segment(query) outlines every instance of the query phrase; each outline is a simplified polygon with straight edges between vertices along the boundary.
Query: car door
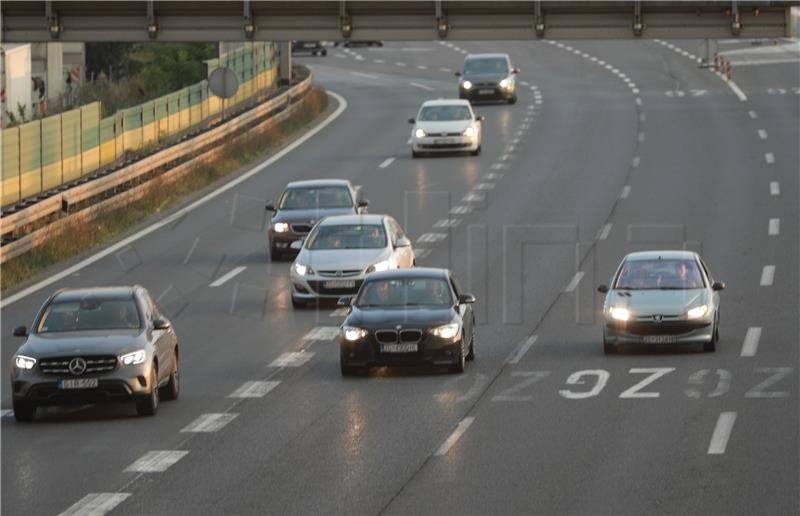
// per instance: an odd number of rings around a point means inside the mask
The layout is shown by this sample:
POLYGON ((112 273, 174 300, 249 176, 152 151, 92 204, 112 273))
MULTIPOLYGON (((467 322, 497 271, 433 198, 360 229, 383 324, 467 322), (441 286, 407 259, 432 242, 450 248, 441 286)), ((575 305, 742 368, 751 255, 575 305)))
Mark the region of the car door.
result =
POLYGON ((456 308, 462 321, 463 335, 465 350, 469 344, 473 334, 474 318, 473 310, 471 304, 467 303, 460 303, 458 300, 462 293, 461 288, 454 276, 450 273, 449 280, 455 296, 456 304, 456 308))
POLYGON ((391 241, 398 265, 402 268, 408 268, 413 266, 415 257, 411 245, 399 247, 396 244, 398 239, 407 238, 403 230, 397 221, 392 218, 388 218, 388 225, 390 229, 391 241))
POLYGON ((719 294, 711 288, 714 283, 714 279, 709 272, 707 267, 705 263, 702 259, 698 257, 698 261, 701 267, 702 272, 705 276, 707 283, 706 287, 711 291, 712 303, 713 308, 716 309, 719 305, 719 294))
POLYGON ((154 328, 154 322, 158 319, 164 319, 163 315, 159 311, 155 302, 152 298, 149 293, 145 291, 142 295, 146 309, 146 323, 148 326, 149 337, 154 348, 154 355, 156 356, 158 364, 158 381, 160 384, 162 378, 165 378, 173 369, 172 343, 174 335, 171 325, 168 330, 159 330, 154 328))

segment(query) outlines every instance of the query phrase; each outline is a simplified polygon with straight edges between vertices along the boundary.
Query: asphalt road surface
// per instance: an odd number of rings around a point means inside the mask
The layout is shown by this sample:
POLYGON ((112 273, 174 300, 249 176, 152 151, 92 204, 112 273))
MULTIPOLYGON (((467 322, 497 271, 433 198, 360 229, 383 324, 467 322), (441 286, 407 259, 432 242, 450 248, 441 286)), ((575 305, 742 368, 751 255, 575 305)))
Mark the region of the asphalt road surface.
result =
POLYGON ((322 86, 341 96, 334 107, 343 110, 324 129, 260 172, 166 224, 45 287, 2 306, 2 513, 9 514, 105 513, 116 514, 418 514, 529 513, 800 514, 798 367, 798 246, 799 82, 797 62, 736 67, 733 87, 692 60, 699 45, 694 41, 584 42, 391 43, 380 49, 331 49, 327 57, 305 58, 322 86), (269 263, 264 204, 275 200, 288 180, 341 177, 363 186, 372 213, 389 212, 405 226, 423 265, 450 267, 478 300, 477 358, 460 377, 430 368, 375 370, 368 379, 340 377, 337 329, 344 317, 335 309, 293 311, 288 293, 289 262, 269 263), (171 316, 181 343, 182 399, 162 405, 156 418, 136 417, 133 404, 40 410, 34 424, 14 423, 7 371, 20 340, 9 335, 14 326, 27 323, 55 288, 135 283, 149 288, 171 316), (608 356, 602 352, 599 283, 606 283, 626 252, 659 248, 699 249, 716 279, 728 283, 722 295, 721 341, 714 354, 693 350, 639 351, 608 356), (456 71, 467 52, 507 51, 520 69, 517 105, 478 105, 475 112, 485 116, 482 155, 411 158, 408 120, 428 98, 455 96, 456 71), (240 271, 216 287, 210 284, 235 270, 240 271))

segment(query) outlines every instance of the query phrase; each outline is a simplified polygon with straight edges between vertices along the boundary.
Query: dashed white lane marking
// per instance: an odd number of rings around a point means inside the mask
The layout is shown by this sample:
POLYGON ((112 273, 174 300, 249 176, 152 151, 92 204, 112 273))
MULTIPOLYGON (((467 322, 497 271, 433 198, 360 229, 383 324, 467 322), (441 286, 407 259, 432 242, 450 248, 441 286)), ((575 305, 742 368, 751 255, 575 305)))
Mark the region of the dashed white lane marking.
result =
POLYGON ((13 415, 13 410, 11 409, 4 409, 0 411, 0 417, 9 417, 13 415))
POLYGON ((573 292, 577 287, 584 275, 584 271, 577 271, 567 286, 564 291, 567 292, 573 292))
POLYGON ((380 59, 374 59, 374 63, 379 64, 384 64, 385 62, 384 60, 380 59))
POLYGON ((187 254, 183 262, 184 265, 188 264, 189 261, 199 242, 200 238, 201 237, 196 237, 193 244, 187 254))
POLYGON ((638 137, 638 141, 640 142, 644 142, 645 140, 645 133, 643 132, 639 132, 638 137))
POLYGON ((462 420, 461 420, 456 428, 444 442, 435 453, 436 456, 441 456, 445 455, 466 431, 473 422, 475 418, 473 417, 466 417, 462 420))
POLYGON ((760 138, 763 139, 767 139, 767 132, 763 129, 759 129, 758 132, 760 138))
POLYGON ((421 89, 428 91, 432 91, 435 89, 426 85, 415 82, 410 82, 410 85, 414 86, 421 89))
POLYGON ((355 76, 373 79, 378 79, 378 77, 374 75, 360 72, 352 71, 351 70, 350 74, 355 76))
POLYGON ((719 417, 712 435, 708 450, 708 454, 713 454, 715 455, 724 454, 734 425, 736 418, 736 412, 722 412, 719 417))
POLYGON ((507 360, 507 363, 513 365, 518 363, 524 356, 536 341, 539 337, 537 335, 533 335, 528 337, 518 345, 512 353, 507 360))
POLYGON ((481 190, 485 191, 487 190, 491 190, 495 188, 495 183, 489 182, 483 182, 475 185, 474 189, 479 191, 481 190))
POLYGON ((459 51, 463 54, 468 54, 468 51, 464 49, 462 49, 459 51))
POLYGON ((248 381, 228 396, 230 398, 259 398, 264 396, 280 384, 280 381, 248 381))
POLYGON ((339 335, 339 326, 319 326, 321 327, 316 327, 311 330, 303 336, 303 340, 331 340, 339 335))
POLYGON ((632 159, 632 165, 634 168, 639 166, 640 164, 640 158, 641 157, 637 156, 632 159))
POLYGON ((635 94, 639 94, 640 92, 641 91, 637 88, 632 88, 632 93, 635 94))
POLYGON ((481 193, 474 192, 470 192, 466 194, 462 200, 464 202, 483 202, 485 199, 485 195, 481 193))
POLYGON ((90 493, 64 511, 58 516, 101 516, 111 511, 131 495, 131 493, 124 493, 116 492, 114 493, 90 493))
POLYGON ((770 182, 770 191, 771 195, 779 195, 780 193, 780 187, 779 182, 775 181, 771 181, 773 182, 770 182))
POLYGON ((334 54, 335 57, 340 58, 345 58, 347 57, 343 54, 342 54, 336 53, 338 54, 334 54))
POLYGON ((775 158, 773 153, 766 153, 765 156, 765 160, 767 164, 774 164, 775 162, 775 158))
POLYGON ((270 367, 300 367, 309 361, 314 356, 313 352, 306 351, 301 351, 284 353, 281 355, 270 364, 270 367))
POLYGON ((458 205, 460 206, 454 206, 450 211, 451 214, 467 214, 471 212, 471 208, 468 206, 458 205))
POLYGON ((336 309, 329 314, 329 317, 343 317, 347 315, 348 313, 348 308, 346 307, 336 309))
POLYGON ((462 220, 457 218, 451 219, 441 219, 434 223, 433 228, 452 228, 458 226, 462 220))
POLYGON ((418 243, 434 243, 438 242, 447 238, 447 233, 425 233, 420 236, 417 240, 418 243))
POLYGON ((756 355, 762 331, 762 327, 750 327, 747 331, 742 347, 740 356, 745 357, 752 357, 756 355))
POLYGON ((646 121, 646 114, 644 113, 640 113, 639 118, 639 120, 643 122, 646 121))
POLYGON ((620 197, 622 199, 626 199, 629 195, 631 190, 631 186, 629 185, 625 185, 622 190, 620 197))
POLYGON ((379 166, 379 168, 387 168, 395 159, 394 157, 390 157, 383 161, 379 166))
POLYGON ((440 71, 447 73, 449 73, 453 72, 453 70, 449 68, 445 67, 441 68, 440 67, 440 71))
POLYGON ((751 111, 748 112, 750 118, 753 119, 757 119, 758 117, 757 113, 756 112, 751 110, 751 111))
POLYGON ((421 259, 425 258, 431 254, 432 250, 433 249, 427 248, 417 248, 419 249, 415 249, 415 257, 419 259, 421 259))
POLYGON ((770 218, 768 226, 768 236, 775 236, 779 235, 780 229, 780 218, 770 218))
POLYGON ((642 104, 643 103, 641 98, 637 97, 635 100, 636 104, 641 106, 642 104))
POLYGON ((190 433, 208 433, 215 432, 221 429, 236 418, 239 415, 236 413, 208 413, 200 416, 181 430, 181 432, 190 433))
POLYGON ((760 281, 760 286, 770 286, 773 284, 776 266, 774 265, 767 265, 763 267, 761 278, 760 281))
POLYGON ((182 450, 158 450, 148 452, 126 468, 124 472, 163 472, 176 463, 188 453, 188 451, 182 450))
POLYGON ((394 64, 399 67, 403 67, 407 66, 406 63, 402 62, 395 62, 394 64))
POLYGON ((417 67, 415 68, 422 70, 426 70, 429 68, 425 65, 417 65, 417 67))
POLYGON ((234 277, 239 274, 246 269, 246 266, 241 266, 235 268, 219 278, 213 282, 208 286, 213 287, 218 287, 222 285, 226 282, 234 277))
POLYGON ((520 84, 527 87, 530 86, 530 83, 526 81, 521 81, 520 84))
POLYGON ((612 228, 613 224, 612 223, 608 223, 604 225, 599 234, 598 237, 599 240, 606 240, 612 228))

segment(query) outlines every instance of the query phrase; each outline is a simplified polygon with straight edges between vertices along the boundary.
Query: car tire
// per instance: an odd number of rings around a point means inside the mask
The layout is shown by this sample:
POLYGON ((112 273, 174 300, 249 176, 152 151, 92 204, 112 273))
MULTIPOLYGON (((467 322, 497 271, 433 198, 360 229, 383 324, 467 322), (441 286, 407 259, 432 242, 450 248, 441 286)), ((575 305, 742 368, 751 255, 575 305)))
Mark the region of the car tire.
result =
POLYGON ((603 337, 603 341, 604 353, 607 354, 614 354, 616 353, 618 349, 616 345, 607 340, 607 339, 604 331, 603 337))
POLYGON ((516 104, 517 100, 517 96, 515 94, 514 96, 508 99, 508 103, 511 104, 516 104))
POLYGON ((275 247, 271 246, 270 249, 270 258, 272 262, 274 262, 283 261, 284 257, 283 258, 283 253, 279 251, 275 247))
POLYGON ((178 399, 180 391, 180 381, 178 359, 177 351, 173 354, 174 364, 174 369, 170 374, 168 383, 163 387, 160 390, 159 396, 161 399, 173 401, 178 399))
POLYGON ((457 347, 458 355, 457 361, 449 367, 450 373, 457 374, 462 374, 465 370, 465 358, 463 346, 463 338, 457 347))
POLYGON ((154 363, 151 369, 150 382, 153 386, 149 394, 137 400, 136 404, 137 414, 140 416, 153 416, 157 414, 159 402, 159 390, 156 384, 157 380, 156 367, 154 363))
POLYGON ((323 49, 321 53, 322 56, 327 56, 327 50, 325 49, 323 49))
POLYGON ((711 339, 710 341, 703 344, 703 352, 716 352, 716 344, 719 339, 719 325, 718 321, 715 323, 711 339))
POLYGON ((465 358, 466 361, 474 361, 476 356, 475 351, 475 337, 474 320, 473 323, 472 335, 470 343, 469 350, 465 358))
POLYGON ((37 410, 37 406, 30 402, 14 399, 12 402, 13 411, 16 422, 32 422, 35 418, 37 410))
POLYGON ((416 151, 412 150, 412 158, 416 158, 420 157, 421 153, 416 151))
POLYGON ((481 154, 481 152, 482 148, 480 144, 475 150, 470 152, 471 155, 473 156, 477 156, 481 154))

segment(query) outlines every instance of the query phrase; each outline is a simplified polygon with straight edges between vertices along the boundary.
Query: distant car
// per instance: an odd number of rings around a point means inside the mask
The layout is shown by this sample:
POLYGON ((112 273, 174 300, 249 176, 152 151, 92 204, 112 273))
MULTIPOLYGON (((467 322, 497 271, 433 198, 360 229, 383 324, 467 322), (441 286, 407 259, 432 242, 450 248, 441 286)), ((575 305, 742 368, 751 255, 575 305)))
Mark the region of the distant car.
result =
POLYGON ((52 295, 39 310, 29 331, 24 325, 14 329, 14 336, 26 337, 26 341, 14 355, 11 370, 11 382, 14 414, 17 421, 32 421, 39 406, 94 403, 109 401, 135 401, 138 415, 156 415, 160 399, 175 400, 179 394, 178 341, 170 323, 146 289, 140 286, 61 290, 52 295))
POLYGON ((324 46, 322 41, 292 41, 292 53, 299 54, 305 53, 305 54, 327 56, 327 50, 324 46))
POLYGON ((720 308, 718 291, 725 289, 724 283, 714 281, 706 265, 697 253, 686 251, 648 251, 628 254, 622 261, 613 278, 611 286, 599 285, 598 291, 606 294, 603 310, 604 318, 603 340, 605 353, 614 353, 622 344, 635 344, 656 345, 701 343, 705 352, 714 351, 719 338, 720 308))
POLYGON ((517 101, 516 86, 516 76, 519 72, 518 68, 513 67, 508 54, 469 54, 465 59, 463 66, 463 72, 455 72, 455 75, 460 77, 458 88, 460 98, 472 101, 505 101, 513 105, 517 101))
POLYGON ((350 311, 342 326, 340 340, 340 361, 342 376, 366 375, 370 367, 378 365, 428 364, 446 366, 454 373, 463 373, 466 362, 475 358, 475 319, 472 308, 475 298, 472 294, 463 293, 454 276, 447 269, 413 268, 375 273, 368 276, 354 298, 343 297, 339 304, 350 307, 350 311))
POLYGON ((415 255, 410 241, 395 219, 387 215, 340 215, 325 218, 316 224, 303 243, 299 253, 290 270, 291 282, 291 298, 293 307, 298 308, 310 302, 325 299, 336 300, 341 296, 354 294, 369 273, 398 268, 407 268, 415 265, 415 255))
POLYGON ((345 47, 353 47, 362 46, 373 47, 371 46, 382 47, 384 42, 380 40, 345 40, 340 43, 337 41, 336 45, 340 44, 345 47))
POLYGON ((424 153, 466 151, 474 155, 479 155, 481 151, 483 116, 476 116, 469 102, 465 100, 455 99, 431 100, 424 102, 415 118, 408 119, 409 123, 414 125, 411 136, 412 156, 417 157, 424 153))
POLYGON ((268 233, 270 256, 273 261, 278 261, 288 254, 294 255, 298 251, 291 249, 291 243, 305 237, 317 221, 327 216, 334 215, 367 213, 368 201, 361 198, 361 191, 348 180, 340 179, 300 180, 289 183, 280 197, 277 205, 267 204, 266 209, 273 212, 268 233))

